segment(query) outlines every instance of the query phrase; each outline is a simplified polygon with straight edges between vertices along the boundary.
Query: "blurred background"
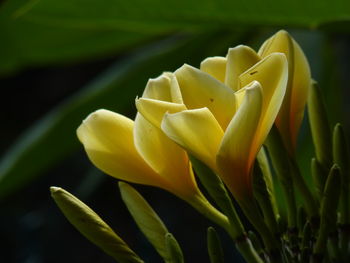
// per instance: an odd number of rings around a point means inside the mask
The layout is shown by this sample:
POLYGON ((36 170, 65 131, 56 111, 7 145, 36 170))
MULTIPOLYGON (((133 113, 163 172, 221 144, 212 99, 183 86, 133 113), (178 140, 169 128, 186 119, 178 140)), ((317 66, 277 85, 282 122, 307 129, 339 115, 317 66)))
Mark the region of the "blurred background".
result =
MULTIPOLYGON (((50 186, 59 186, 74 194, 92 208, 147 262, 156 263, 162 261, 140 232, 121 200, 116 180, 100 172, 91 165, 76 137, 75 130, 89 113, 100 108, 112 110, 133 118, 135 114, 134 98, 141 95, 148 79, 156 77, 164 71, 173 71, 185 63, 198 67, 201 60, 214 55, 225 56, 228 48, 241 44, 249 45, 257 50, 265 39, 281 29, 287 29, 301 46, 309 60, 313 77, 321 86, 331 125, 342 122, 348 135, 350 130, 350 48, 350 4, 343 1, 332 1, 332 5, 323 4, 318 1, 292 1, 279 5, 279 1, 215 1, 207 0, 197 1, 171 0, 167 2, 156 0, 143 1, 87 0, 56 1, 52 0, 5 0, 0 5, 0 85, 1 89, 0 192, 0 262, 21 262, 30 263, 53 262, 113 262, 113 260, 79 234, 63 216, 51 198, 49 191, 50 186)), ((160 189, 135 185, 159 214, 181 245, 187 262, 209 262, 206 250, 206 230, 211 224, 181 200, 160 189)), ((299 137, 298 158, 305 178, 309 178, 310 158, 314 155, 306 117, 299 137)), ((242 262, 229 238, 217 228, 220 233, 228 262, 242 262)))

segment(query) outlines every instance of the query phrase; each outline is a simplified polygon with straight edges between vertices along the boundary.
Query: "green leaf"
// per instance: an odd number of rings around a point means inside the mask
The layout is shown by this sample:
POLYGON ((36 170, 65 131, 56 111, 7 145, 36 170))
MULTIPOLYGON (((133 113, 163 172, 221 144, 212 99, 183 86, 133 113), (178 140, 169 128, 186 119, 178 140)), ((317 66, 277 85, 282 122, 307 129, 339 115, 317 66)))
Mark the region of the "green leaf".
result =
POLYGON ((140 259, 116 233, 97 215, 94 211, 73 195, 61 188, 57 187, 50 187, 51 194, 57 205, 72 225, 83 235, 94 244, 99 247, 106 253, 114 258, 117 262, 124 263, 143 263, 144 261, 140 259))
POLYGON ((223 251, 219 237, 216 231, 213 227, 209 227, 207 231, 207 242, 208 252, 210 260, 211 263, 224 263, 224 258, 223 251))
POLYGON ((206 1, 170 0, 165 4, 160 0, 150 0, 146 2, 141 0, 125 1, 106 0, 102 2, 90 0, 72 0, 68 2, 51 0, 42 0, 37 2, 29 8, 25 8, 25 12, 21 12, 21 19, 51 23, 59 23, 76 27, 122 28, 128 30, 153 31, 203 27, 211 25, 273 25, 316 27, 326 23, 341 21, 349 21, 350 15, 348 11, 350 6, 347 1, 334 1, 328 4, 318 5, 318 1, 303 1, 299 0, 279 3, 274 0, 261 1, 257 0, 252 0, 248 3, 243 1, 206 1))
POLYGON ((172 0, 166 2, 158 0, 150 0, 146 2, 141 0, 127 1, 103 0, 105 1, 83 0, 60 1, 52 0, 7 0, 0 9, 0 30, 3 36, 0 45, 0 56, 2 60, 0 67, 0 72, 10 71, 25 66, 70 61, 108 55, 153 38, 180 31, 196 31, 214 28, 238 29, 247 26, 294 26, 308 28, 322 27, 328 30, 348 30, 350 18, 349 10, 350 6, 349 1, 334 1, 329 4, 320 5, 317 0, 309 1, 291 1, 281 4, 273 0, 252 0, 248 3, 243 1, 218 1, 206 0, 202 1, 172 0))
POLYGON ((0 31, 3 39, 0 43, 0 55, 1 59, 0 68, 0 75, 17 70, 29 65, 36 66, 69 61, 72 62, 88 58, 105 57, 111 54, 115 54, 122 50, 130 49, 153 38, 155 34, 147 34, 140 32, 134 32, 113 28, 77 28, 73 26, 66 26, 55 23, 42 23, 34 21, 28 21, 16 18, 21 14, 35 5, 38 1, 26 1, 26 4, 21 4, 22 1, 13 1, 9 0, 4 3, 0 10, 0 31))
POLYGON ((124 114, 133 111, 133 103, 136 96, 141 94, 148 78, 155 77, 164 71, 174 70, 185 62, 195 64, 209 55, 220 54, 226 51, 228 46, 236 39, 242 36, 242 34, 220 36, 218 33, 209 33, 193 38, 178 36, 156 43, 138 51, 113 65, 90 84, 55 108, 25 132, 9 150, 0 163, 0 198, 24 186, 55 164, 62 160, 69 154, 77 150, 79 145, 75 133, 76 129, 84 118, 91 112, 100 108, 104 108, 124 114))
POLYGON ((129 211, 139 228, 157 251, 162 258, 167 262, 170 259, 166 245, 166 239, 165 237, 168 232, 167 228, 159 217, 156 213, 144 198, 132 187, 128 184, 123 182, 119 182, 119 186, 122 198, 129 211))
POLYGON ((167 233, 165 236, 165 241, 168 253, 170 258, 166 263, 184 263, 184 260, 182 251, 178 243, 171 233, 167 233))

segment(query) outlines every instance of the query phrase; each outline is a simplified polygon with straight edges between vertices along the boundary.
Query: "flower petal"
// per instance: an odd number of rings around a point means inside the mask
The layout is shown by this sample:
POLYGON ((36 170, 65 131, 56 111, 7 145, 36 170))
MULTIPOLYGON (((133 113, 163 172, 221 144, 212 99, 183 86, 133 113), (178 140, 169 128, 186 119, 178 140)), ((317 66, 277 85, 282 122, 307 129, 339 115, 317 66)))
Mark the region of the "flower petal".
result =
POLYGON ((294 153, 295 149, 297 136, 303 117, 311 80, 310 69, 306 58, 301 48, 286 31, 281 30, 266 41, 259 50, 259 53, 263 58, 274 52, 281 52, 285 54, 288 60, 289 76, 288 85, 284 101, 277 119, 276 124, 290 153, 294 153))
POLYGON ((105 110, 98 110, 87 117, 80 126, 77 131, 78 138, 82 143, 90 159, 94 165, 106 173, 116 178, 136 183, 160 186, 166 185, 166 182, 155 173, 144 161, 137 152, 134 146, 132 130, 134 125, 133 121, 119 114, 105 110))
POLYGON ((218 57, 210 57, 202 61, 200 66, 200 70, 209 74, 218 80, 223 83, 225 82, 226 68, 226 62, 227 62, 226 58, 217 56, 218 57))
POLYGON ((240 81, 243 86, 248 84, 255 80, 259 82, 262 88, 263 96, 262 115, 261 126, 257 132, 259 137, 259 141, 264 141, 274 122, 282 104, 286 89, 288 78, 288 64, 285 55, 281 53, 273 53, 266 57, 258 63, 245 72, 239 77, 240 81))
POLYGON ((235 97, 233 91, 208 74, 186 64, 175 72, 175 75, 178 81, 184 102, 188 109, 196 109, 206 107, 210 110, 224 131, 235 112, 235 97))
POLYGON ((167 72, 162 74, 162 75, 155 79, 150 79, 147 84, 142 97, 145 98, 149 98, 157 100, 172 102, 177 103, 183 103, 181 93, 176 78, 173 73, 172 73, 167 72))
POLYGON ((223 131, 213 115, 207 108, 200 108, 202 109, 188 110, 173 114, 166 114, 161 125, 162 129, 166 135, 180 145, 197 158, 208 165, 211 169, 216 170, 216 154, 223 135, 223 131))
POLYGON ((161 124, 163 117, 166 112, 173 113, 180 112, 178 111, 186 110, 186 106, 183 104, 173 103, 169 102, 150 99, 145 98, 141 98, 136 100, 136 105, 138 112, 142 114, 142 116, 155 126, 160 129, 161 124))
POLYGON ((190 163, 187 154, 183 149, 170 139, 159 129, 146 120, 141 114, 137 114, 135 121, 134 132, 134 142, 137 150, 150 167, 172 186, 168 190, 182 197, 192 195, 198 192, 195 180, 191 170, 190 163))
POLYGON ((251 171, 252 165, 261 145, 258 144, 256 135, 259 125, 262 111, 263 99, 262 89, 258 82, 254 81, 251 85, 245 87, 246 91, 244 100, 228 127, 223 137, 217 157, 217 165, 220 175, 227 186, 236 198, 240 200, 252 195, 251 171))
POLYGON ((254 50, 247 46, 240 45, 234 48, 230 48, 227 55, 227 62, 225 78, 225 84, 235 91, 239 90, 241 87, 238 78, 241 74, 258 62, 260 58, 254 50))

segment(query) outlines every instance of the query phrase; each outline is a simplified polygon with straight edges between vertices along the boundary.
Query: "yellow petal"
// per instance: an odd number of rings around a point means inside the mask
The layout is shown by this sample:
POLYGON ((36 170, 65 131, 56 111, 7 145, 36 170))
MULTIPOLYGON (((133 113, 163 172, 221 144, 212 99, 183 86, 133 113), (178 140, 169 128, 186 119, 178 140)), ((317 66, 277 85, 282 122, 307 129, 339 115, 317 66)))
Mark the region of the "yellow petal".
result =
POLYGON ((105 110, 98 110, 87 117, 80 126, 77 131, 78 138, 82 143, 90 159, 94 165, 106 173, 114 177, 136 183, 161 186, 166 183, 163 179, 158 176, 144 161, 137 152, 134 146, 133 137, 133 121, 119 114, 105 110))
POLYGON ((135 121, 134 132, 134 142, 137 150, 150 167, 160 175, 171 187, 166 189, 183 198, 190 196, 198 191, 191 169, 188 157, 185 151, 179 146, 171 140, 159 129, 146 120, 141 114, 137 114, 135 121))
POLYGON ((167 114, 165 115, 161 126, 166 135, 184 148, 198 159, 205 163, 214 170, 216 170, 216 154, 223 135, 223 131, 213 115, 207 108, 200 108, 202 109, 188 110, 173 114, 167 114))
POLYGON ((247 46, 240 45, 234 48, 230 48, 227 55, 227 62, 226 71, 225 84, 235 91, 239 90, 241 88, 240 84, 238 80, 239 75, 240 75, 255 64, 261 59, 254 50, 247 46))
POLYGON ((186 109, 186 106, 183 104, 173 103, 169 102, 150 99, 145 98, 141 98, 136 100, 136 105, 138 112, 142 114, 142 116, 155 126, 160 129, 160 127, 163 117, 166 112, 171 113, 175 113, 186 109))
POLYGON ((241 105, 232 120, 223 137, 217 157, 217 165, 220 175, 227 186, 233 194, 239 201, 252 194, 251 169, 255 158, 261 145, 256 142, 257 138, 256 133, 259 126, 263 101, 262 89, 258 82, 254 82, 249 86, 245 87, 246 91, 243 103, 241 105))
POLYGON ((210 110, 224 131, 235 112, 235 97, 233 91, 229 88, 208 74, 188 65, 184 65, 174 73, 178 81, 184 102, 188 109, 196 109, 206 107, 210 110))
POLYGON ((239 78, 242 86, 246 85, 255 80, 259 82, 262 88, 263 96, 262 115, 261 126, 257 132, 259 137, 259 141, 264 141, 274 122, 282 104, 286 89, 288 78, 288 64, 285 55, 281 53, 273 53, 266 57, 258 63, 242 74, 239 78))
POLYGON ((289 122, 291 133, 291 138, 294 151, 296 144, 298 132, 303 119, 305 107, 307 100, 310 87, 311 83, 311 75, 309 65, 307 60, 302 50, 298 44, 293 40, 294 56, 294 69, 293 76, 292 91, 290 107, 290 122, 289 122))
POLYGON ((218 57, 210 57, 201 62, 200 69, 200 70, 209 74, 218 80, 223 83, 225 82, 226 68, 226 58, 216 56, 218 57))
POLYGON ((181 93, 176 78, 173 73, 170 73, 166 72, 168 73, 163 73, 162 75, 155 79, 150 79, 147 84, 142 97, 145 98, 149 98, 157 100, 172 102, 177 103, 183 103, 181 93))
POLYGON ((259 53, 263 58, 274 52, 281 52, 285 54, 288 60, 289 76, 287 89, 284 101, 277 119, 276 124, 290 153, 293 154, 295 150, 297 135, 302 121, 311 80, 310 69, 306 58, 300 47, 286 31, 281 30, 265 42, 259 50, 259 53))

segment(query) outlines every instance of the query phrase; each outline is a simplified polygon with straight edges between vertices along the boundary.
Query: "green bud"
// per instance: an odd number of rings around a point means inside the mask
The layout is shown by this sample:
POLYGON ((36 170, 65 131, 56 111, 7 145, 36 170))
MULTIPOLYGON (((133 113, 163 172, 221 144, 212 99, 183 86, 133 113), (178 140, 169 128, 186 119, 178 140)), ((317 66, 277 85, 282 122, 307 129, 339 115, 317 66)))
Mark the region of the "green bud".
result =
POLYGON ((273 126, 265 143, 267 147, 274 168, 279 182, 280 182, 281 186, 286 202, 288 228, 295 228, 297 224, 297 212, 295 198, 294 186, 291 172, 291 168, 289 160, 289 156, 285 147, 284 146, 282 139, 277 128, 273 126))
POLYGON ((341 125, 337 124, 334 129, 333 136, 333 160, 341 169, 341 186, 340 209, 340 224, 350 224, 349 195, 349 185, 350 181, 349 164, 350 159, 349 156, 349 152, 345 134, 343 129, 341 125))
POLYGON ((256 163, 254 167, 253 176, 253 186, 254 196, 258 202, 263 214, 264 219, 271 232, 276 235, 278 235, 278 230, 279 230, 277 222, 277 217, 274 211, 273 206, 273 202, 274 198, 272 198, 272 194, 269 188, 267 179, 264 175, 259 162, 259 165, 256 163))
POLYGON ((224 258, 223 251, 219 237, 217 233, 213 227, 209 227, 207 231, 207 242, 208 252, 210 260, 211 263, 224 263, 224 258))
POLYGON ((315 188, 316 193, 319 200, 321 200, 323 195, 324 187, 327 178, 327 174, 326 172, 316 158, 312 158, 311 163, 311 173, 313 180, 313 181, 315 188))
POLYGON ((148 203, 133 187, 128 184, 123 182, 119 182, 119 186, 122 198, 132 216, 139 228, 157 251, 162 258, 166 261, 169 260, 169 255, 167 249, 165 240, 165 236, 168 232, 167 228, 159 217, 156 213, 148 203))
POLYGON ((166 246, 168 252, 169 258, 170 259, 165 262, 167 263, 184 263, 184 260, 182 251, 178 243, 171 233, 167 233, 165 236, 165 240, 166 246))
POLYGON ((83 235, 89 240, 103 250, 107 254, 113 257, 117 262, 124 263, 141 263, 143 262, 128 246, 104 221, 90 208, 77 198, 63 189, 58 187, 50 187, 51 195, 60 209, 71 224, 83 235))
POLYGON ((337 208, 339 200, 340 195, 341 179, 340 170, 338 165, 334 164, 331 169, 327 179, 322 200, 321 205, 321 218, 319 234, 317 238, 316 243, 314 249, 314 254, 318 255, 322 255, 325 251, 329 233, 336 230, 337 216, 337 208))
POLYGON ((317 159, 325 169, 329 169, 332 163, 332 141, 331 132, 324 103, 323 102, 321 92, 316 82, 313 82, 312 87, 311 85, 308 101, 308 111, 311 130, 313 140, 317 159))

